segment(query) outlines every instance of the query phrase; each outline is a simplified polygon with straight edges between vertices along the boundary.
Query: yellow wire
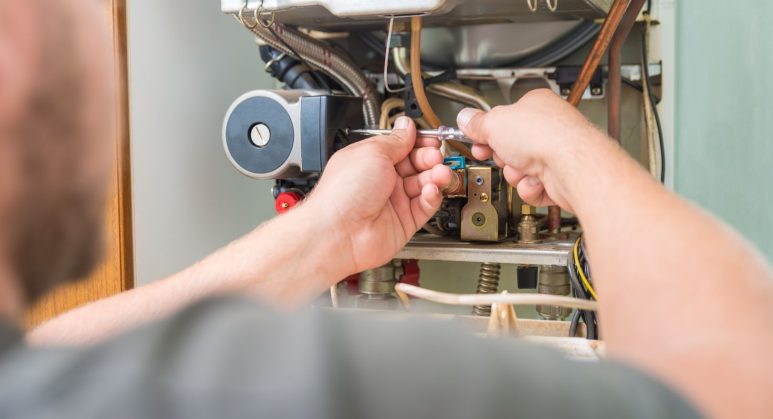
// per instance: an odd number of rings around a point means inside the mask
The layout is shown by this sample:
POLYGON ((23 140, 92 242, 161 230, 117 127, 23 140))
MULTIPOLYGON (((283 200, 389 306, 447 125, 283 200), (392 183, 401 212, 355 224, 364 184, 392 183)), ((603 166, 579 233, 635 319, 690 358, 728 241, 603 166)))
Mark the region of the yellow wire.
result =
POLYGON ((591 285, 589 281, 585 275, 580 263, 578 250, 579 248, 580 238, 578 237, 573 248, 574 260, 575 266, 585 287, 587 287, 590 293, 595 300, 598 300, 597 294, 591 285))

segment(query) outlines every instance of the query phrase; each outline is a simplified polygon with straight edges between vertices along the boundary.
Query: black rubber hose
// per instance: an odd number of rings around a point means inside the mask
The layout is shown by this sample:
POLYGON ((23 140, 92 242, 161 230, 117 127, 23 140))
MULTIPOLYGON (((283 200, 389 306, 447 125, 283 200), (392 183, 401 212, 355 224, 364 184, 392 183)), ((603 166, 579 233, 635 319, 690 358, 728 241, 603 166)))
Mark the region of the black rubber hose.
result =
POLYGON ((264 45, 260 47, 260 54, 263 61, 268 64, 268 71, 271 76, 281 82, 290 89, 318 89, 323 87, 312 74, 312 70, 307 65, 288 55, 283 55, 283 53, 269 46, 264 45))

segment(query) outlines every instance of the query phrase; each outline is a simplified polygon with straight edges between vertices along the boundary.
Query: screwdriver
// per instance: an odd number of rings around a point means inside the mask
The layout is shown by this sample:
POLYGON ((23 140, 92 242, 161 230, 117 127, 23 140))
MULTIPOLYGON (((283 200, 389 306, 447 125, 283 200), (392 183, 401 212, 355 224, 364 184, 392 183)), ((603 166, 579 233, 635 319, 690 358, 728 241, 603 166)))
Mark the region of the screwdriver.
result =
MULTIPOLYGON (((464 135, 462 131, 457 128, 441 126, 436 129, 428 130, 417 130, 417 137, 434 138, 441 140, 450 140, 468 144, 474 144, 473 140, 464 135)), ((383 129, 353 129, 348 132, 351 134, 367 137, 372 136, 387 135, 391 134, 391 130, 383 129)))

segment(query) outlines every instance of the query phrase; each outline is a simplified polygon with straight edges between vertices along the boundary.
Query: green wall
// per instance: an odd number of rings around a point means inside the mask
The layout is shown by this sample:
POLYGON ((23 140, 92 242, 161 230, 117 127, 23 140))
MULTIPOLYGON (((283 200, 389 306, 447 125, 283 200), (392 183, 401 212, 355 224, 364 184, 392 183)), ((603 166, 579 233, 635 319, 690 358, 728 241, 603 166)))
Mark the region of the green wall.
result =
POLYGON ((728 222, 759 247, 769 260, 773 260, 773 2, 766 0, 719 1, 715 0, 677 0, 677 78, 675 152, 675 190, 728 222))

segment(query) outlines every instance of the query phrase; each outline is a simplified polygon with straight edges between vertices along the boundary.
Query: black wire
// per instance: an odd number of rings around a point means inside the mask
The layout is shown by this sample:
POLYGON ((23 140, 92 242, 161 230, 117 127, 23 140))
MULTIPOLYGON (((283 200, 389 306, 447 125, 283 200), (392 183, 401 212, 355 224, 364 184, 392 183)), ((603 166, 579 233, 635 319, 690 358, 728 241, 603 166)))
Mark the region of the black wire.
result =
MULTIPOLYGON (((575 337, 580 320, 586 325, 586 338, 596 340, 598 339, 598 321, 595 313, 591 311, 577 310, 573 314, 570 323, 569 337, 575 337)), ((585 288, 580 282, 573 257, 570 257, 567 266, 573 293, 576 298, 590 300, 591 296, 585 288)))
POLYGON ((583 299, 589 299, 590 296, 580 282, 574 262, 573 257, 570 256, 567 269, 568 268, 570 280, 572 284, 572 288, 574 292, 576 297, 583 299))
POLYGON ((330 87, 325 80, 316 73, 315 68, 308 63, 304 58, 304 57, 299 54, 274 31, 273 26, 275 25, 272 25, 266 29, 268 29, 274 37, 276 39, 286 48, 304 65, 309 68, 311 76, 315 79, 319 85, 330 93, 333 93, 330 87))
MULTIPOLYGON (((640 84, 631 80, 626 78, 622 78, 622 80, 623 84, 632 88, 643 94, 644 90, 643 86, 640 84)), ((656 104, 660 104, 661 100, 660 96, 654 95, 654 99, 656 100, 656 104)))
POLYGON ((643 93, 644 89, 643 89, 642 85, 625 78, 622 78, 622 83, 638 91, 643 93))
POLYGON ((648 52, 649 48, 647 38, 648 34, 648 30, 645 29, 642 33, 642 45, 643 69, 644 83, 646 83, 648 92, 648 99, 652 105, 653 113, 656 123, 659 141, 660 161, 661 165, 660 170, 660 179, 661 183, 665 183, 665 171, 666 163, 664 145, 664 140, 662 126, 655 99, 649 70, 649 61, 648 52))
POLYGON ((599 339, 597 320, 596 316, 594 312, 587 311, 583 311, 583 319, 586 326, 586 334, 588 339, 595 340, 599 339))
POLYGON ((569 337, 576 337, 578 327, 581 314, 580 310, 575 310, 571 317, 570 324, 569 333, 569 337))
MULTIPOLYGON (((570 322, 570 336, 575 336, 581 319, 586 326, 586 338, 594 340, 599 339, 599 332, 597 315, 594 311, 577 310, 573 315, 570 322)), ((592 297, 587 289, 580 283, 579 274, 573 256, 570 256, 567 265, 572 290, 575 297, 582 299, 591 300, 592 297)), ((580 259, 580 265, 590 282, 590 267, 583 241, 581 238, 578 250, 578 259, 580 259)))

